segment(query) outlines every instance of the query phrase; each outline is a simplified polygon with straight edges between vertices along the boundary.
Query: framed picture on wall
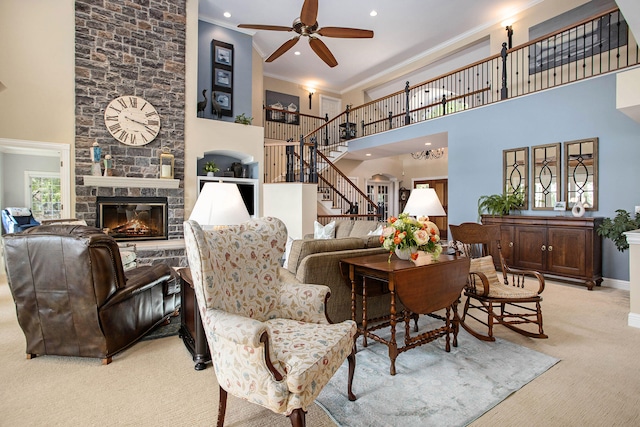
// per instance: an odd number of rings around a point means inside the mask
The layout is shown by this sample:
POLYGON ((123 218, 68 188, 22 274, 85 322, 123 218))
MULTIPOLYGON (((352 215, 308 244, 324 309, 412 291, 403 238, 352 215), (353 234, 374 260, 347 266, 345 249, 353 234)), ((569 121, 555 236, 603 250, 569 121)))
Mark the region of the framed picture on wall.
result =
MULTIPOLYGON (((217 103, 220 108, 223 115, 228 115, 224 113, 227 111, 229 112, 232 111, 232 94, 228 92, 219 91, 215 91, 214 94, 213 100, 217 103)), ((228 114, 229 116, 232 114, 228 114)))
POLYGON ((233 46, 229 44, 218 42, 214 48, 214 62, 218 64, 226 65, 231 66, 233 65, 233 46), (223 46, 227 44, 229 46, 223 46))
POLYGON ((231 71, 218 68, 214 69, 214 85, 228 88, 232 88, 232 75, 231 71))
POLYGON ((212 108, 215 115, 218 108, 219 109, 222 116, 233 117, 233 101, 234 59, 234 48, 232 44, 227 43, 215 40, 212 40, 212 54, 213 58, 212 69, 212 83, 213 91, 212 108))
POLYGON ((271 121, 281 122, 293 125, 299 125, 299 109, 300 104, 299 97, 297 96, 281 93, 267 90, 265 96, 266 105, 268 106, 266 120, 271 121))

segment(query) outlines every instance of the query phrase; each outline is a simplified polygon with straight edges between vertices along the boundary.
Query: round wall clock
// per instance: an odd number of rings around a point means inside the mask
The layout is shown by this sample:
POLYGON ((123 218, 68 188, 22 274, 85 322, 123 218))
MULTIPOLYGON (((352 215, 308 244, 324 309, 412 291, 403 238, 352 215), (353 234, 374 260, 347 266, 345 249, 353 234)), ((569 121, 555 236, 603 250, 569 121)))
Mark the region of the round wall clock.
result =
POLYGON ((111 101, 105 110, 104 118, 106 127, 112 136, 121 143, 134 146, 138 146, 147 144, 154 140, 158 134, 160 129, 160 118, 155 108, 149 102, 142 98, 137 96, 121 96, 111 101))

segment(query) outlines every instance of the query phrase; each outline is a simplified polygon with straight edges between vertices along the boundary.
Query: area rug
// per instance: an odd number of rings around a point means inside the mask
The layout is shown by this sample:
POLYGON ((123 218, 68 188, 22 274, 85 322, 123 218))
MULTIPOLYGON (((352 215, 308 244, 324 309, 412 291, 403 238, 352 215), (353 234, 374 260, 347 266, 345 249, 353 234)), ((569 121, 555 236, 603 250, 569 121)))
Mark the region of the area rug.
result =
POLYGON ((180 316, 175 316, 170 318, 170 323, 167 325, 161 325, 157 327, 142 338, 141 340, 150 340, 172 336, 178 335, 181 324, 180 316))
MULTIPOLYGON (((363 348, 359 339, 353 390, 357 397, 355 402, 347 401, 347 380, 348 366, 346 360, 315 401, 342 427, 399 426, 466 426, 513 393, 557 363, 558 359, 500 339, 493 342, 484 342, 476 339, 461 329, 458 339, 458 347, 451 347, 451 353, 444 352, 444 338, 400 354, 396 360, 396 376, 389 375, 390 364, 387 346, 369 340, 368 348, 363 348)), ((403 332, 398 335, 398 342, 403 343, 403 332)))

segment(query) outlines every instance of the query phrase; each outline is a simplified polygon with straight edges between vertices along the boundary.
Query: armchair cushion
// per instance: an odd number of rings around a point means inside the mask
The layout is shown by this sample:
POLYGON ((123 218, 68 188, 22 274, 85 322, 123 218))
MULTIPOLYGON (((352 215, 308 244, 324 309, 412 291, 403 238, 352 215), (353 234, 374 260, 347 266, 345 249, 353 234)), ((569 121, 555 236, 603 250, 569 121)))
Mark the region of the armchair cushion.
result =
MULTIPOLYGON (((491 254, 483 257, 471 259, 470 273, 482 273, 486 278, 489 284, 489 292, 487 296, 491 298, 527 298, 537 296, 537 292, 531 290, 520 288, 513 286, 506 285, 500 281, 491 254)), ((475 284, 476 293, 481 296, 484 292, 484 288, 482 282, 476 281, 470 282, 475 284)))
POLYGON ((295 398, 299 402, 313 401, 322 388, 317 387, 310 383, 326 384, 344 361, 350 352, 356 330, 355 323, 350 321, 341 323, 320 325, 288 319, 279 318, 266 321, 276 359, 284 365, 288 390, 295 395, 303 394, 307 396, 295 398))

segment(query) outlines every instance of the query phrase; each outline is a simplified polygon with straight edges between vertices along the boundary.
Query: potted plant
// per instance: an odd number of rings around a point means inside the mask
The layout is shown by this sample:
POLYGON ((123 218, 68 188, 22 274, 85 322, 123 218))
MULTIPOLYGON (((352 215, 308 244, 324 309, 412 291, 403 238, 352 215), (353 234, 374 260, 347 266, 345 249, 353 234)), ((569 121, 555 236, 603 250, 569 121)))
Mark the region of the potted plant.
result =
POLYGON ((478 214, 479 218, 485 213, 494 216, 508 215, 513 210, 520 210, 524 203, 524 194, 521 192, 514 192, 516 193, 487 195, 481 196, 478 200, 478 214))
POLYGON ((219 171, 219 169, 215 163, 214 161, 209 161, 205 164, 204 169, 204 170, 207 174, 207 176, 214 176, 214 173, 219 171))
POLYGON ((609 218, 605 218, 600 226, 596 230, 599 235, 612 240, 620 252, 624 252, 629 246, 626 237, 623 233, 640 228, 640 213, 636 213, 634 218, 631 217, 630 213, 622 209, 615 210, 617 214, 613 219, 609 218))
POLYGON ((239 123, 241 124, 248 125, 252 123, 253 118, 251 117, 246 117, 244 112, 241 114, 236 116, 235 119, 235 123, 239 123))

